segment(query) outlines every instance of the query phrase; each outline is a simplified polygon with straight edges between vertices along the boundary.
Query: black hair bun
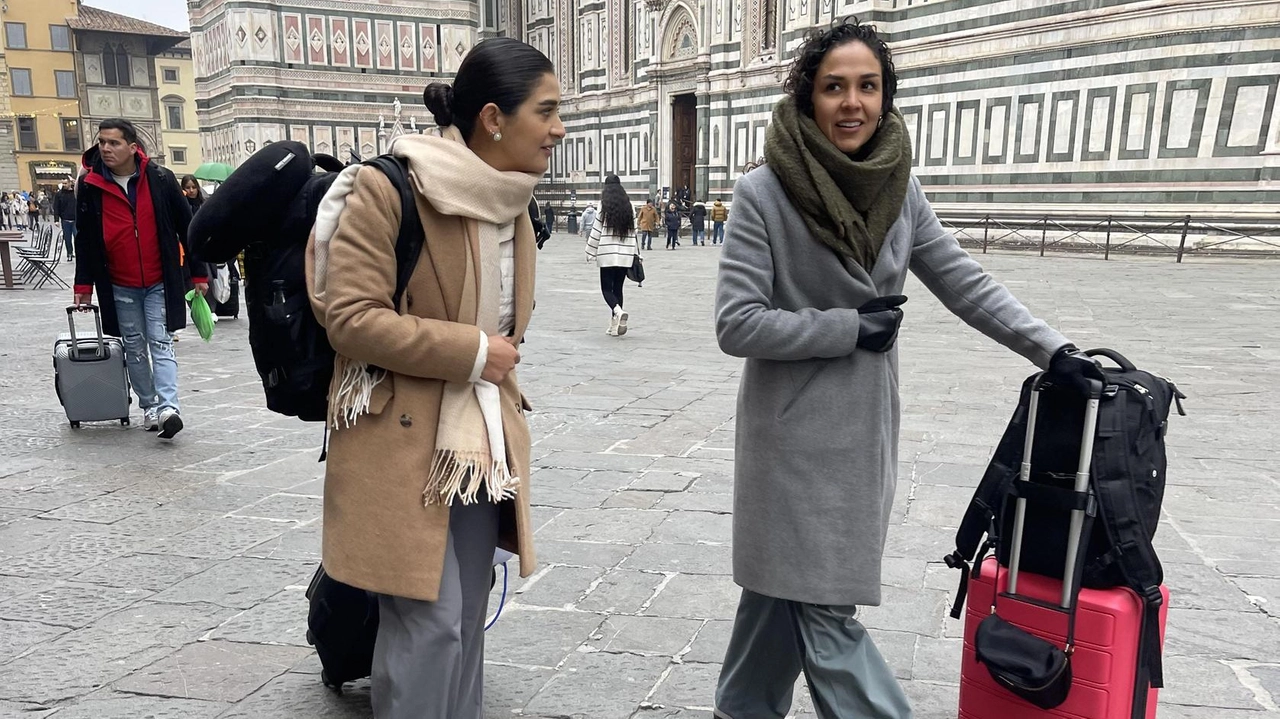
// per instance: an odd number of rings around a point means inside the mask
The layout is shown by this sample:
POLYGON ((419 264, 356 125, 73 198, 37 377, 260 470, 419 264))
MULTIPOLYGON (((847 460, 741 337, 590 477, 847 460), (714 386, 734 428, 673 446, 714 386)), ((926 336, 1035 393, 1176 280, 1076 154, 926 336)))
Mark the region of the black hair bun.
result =
POLYGON ((424 89, 423 98, 425 106, 432 114, 436 124, 442 127, 452 125, 454 118, 453 102, 454 92, 451 85, 437 82, 429 85, 424 89))

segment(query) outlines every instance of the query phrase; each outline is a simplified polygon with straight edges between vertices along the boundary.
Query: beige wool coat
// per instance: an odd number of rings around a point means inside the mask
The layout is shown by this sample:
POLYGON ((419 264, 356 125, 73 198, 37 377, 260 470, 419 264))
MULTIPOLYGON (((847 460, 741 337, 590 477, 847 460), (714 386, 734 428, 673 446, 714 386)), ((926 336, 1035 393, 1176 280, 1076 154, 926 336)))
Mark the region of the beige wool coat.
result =
MULTIPOLYGON (((388 376, 374 388, 369 410, 353 425, 330 432, 324 489, 323 563, 327 572, 337 580, 374 592, 428 601, 437 601, 451 516, 447 505, 424 506, 423 494, 433 454, 445 381, 467 382, 476 362, 481 338, 474 314, 461 316, 464 273, 469 271, 466 248, 479 257, 478 226, 474 220, 440 214, 419 194, 418 210, 427 239, 398 309, 392 307, 396 266, 394 250, 401 214, 400 195, 379 170, 361 168, 330 244, 325 302, 316 299, 314 269, 315 233, 307 247, 307 280, 314 310, 337 353, 388 370, 388 376)), ((536 567, 529 507, 530 439, 524 413, 529 410, 513 371, 500 386, 503 428, 510 471, 521 480, 516 499, 501 503, 499 546, 520 555, 520 576, 529 576, 536 567)), ((530 219, 523 212, 517 220, 515 238, 515 341, 520 343, 533 309, 536 247, 530 219)))

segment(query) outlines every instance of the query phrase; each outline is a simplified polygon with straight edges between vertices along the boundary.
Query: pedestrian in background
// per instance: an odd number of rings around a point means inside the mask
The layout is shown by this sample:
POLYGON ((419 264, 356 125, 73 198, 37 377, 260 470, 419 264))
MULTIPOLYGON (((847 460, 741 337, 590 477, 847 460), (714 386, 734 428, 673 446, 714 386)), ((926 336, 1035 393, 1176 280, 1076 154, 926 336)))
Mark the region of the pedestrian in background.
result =
POLYGON ((24 230, 28 229, 28 211, 27 202, 23 194, 19 193, 14 193, 9 204, 10 211, 15 224, 20 229, 24 230))
POLYGON ((700 243, 705 246, 706 233, 705 232, 705 223, 707 212, 705 205, 702 201, 696 202, 690 211, 690 220, 692 239, 692 244, 696 246, 700 243))
POLYGON ((29 222, 29 226, 33 231, 39 229, 41 218, 39 201, 37 193, 33 192, 27 196, 27 211, 29 222))
POLYGON ((0 229, 8 230, 13 228, 12 216, 10 208, 10 197, 8 192, 0 193, 0 229))
POLYGON ((645 205, 641 207, 637 215, 638 237, 640 248, 646 250, 651 250, 653 235, 660 219, 658 211, 652 200, 646 200, 645 205))
POLYGON ((193 175, 185 175, 181 181, 181 190, 184 197, 188 203, 193 217, 203 204, 206 198, 197 178, 193 175))
POLYGON ((208 290, 206 266, 193 258, 186 240, 191 213, 172 172, 149 159, 139 142, 135 125, 124 119, 107 119, 100 124, 96 144, 83 155, 83 163, 90 171, 82 177, 77 195, 75 305, 90 304, 96 287, 105 333, 122 337, 130 380, 144 414, 144 428, 168 440, 184 428, 178 400, 178 368, 171 333, 186 327, 187 307, 185 296, 189 285, 202 295, 208 290))
POLYGON ((586 251, 588 261, 594 261, 599 269, 602 295, 611 312, 607 334, 611 336, 625 335, 628 330, 629 315, 623 308, 623 290, 627 275, 638 253, 631 203, 617 175, 608 175, 601 194, 601 210, 592 230, 588 235, 586 251))
POLYGON ((681 224, 681 218, 675 202, 670 202, 664 216, 664 220, 667 233, 666 246, 667 250, 672 250, 679 246, 678 235, 681 224))
POLYGON ((393 306, 400 195, 375 167, 347 167, 326 196, 308 251, 312 304, 337 354, 324 493, 323 566, 333 578, 378 595, 379 619, 371 676, 373 713, 376 719, 481 719, 483 713, 484 627, 496 546, 520 554, 520 575, 529 577, 535 566, 530 500, 530 439, 514 365, 532 312, 537 249, 528 204, 565 130, 558 114, 561 91, 552 63, 535 48, 511 38, 491 38, 475 44, 459 67, 452 84, 431 83, 423 97, 440 134, 400 136, 389 151, 407 162, 427 243, 419 256, 400 306, 393 306))
POLYGON ((69 179, 61 184, 53 199, 53 211, 60 224, 67 257, 69 259, 75 259, 74 246, 76 207, 76 200, 73 182, 69 179))
POLYGON ((588 204, 582 215, 582 223, 581 232, 583 236, 589 237, 594 223, 597 217, 597 210, 593 204, 588 204))
POLYGON ((715 716, 724 719, 782 718, 789 712, 795 678, 804 671, 818 717, 905 719, 913 715, 907 697, 856 616, 858 605, 876 606, 881 602, 881 565, 896 485, 900 412, 896 339, 905 297, 900 296, 909 269, 955 314, 989 337, 1072 384, 1102 372, 984 271, 939 223, 911 169, 911 142, 902 115, 892 107, 897 80, 889 49, 873 27, 854 21, 812 33, 798 51, 766 135, 765 164, 738 179, 734 190, 735 221, 721 255, 716 301, 716 331, 722 351, 746 359, 738 398, 733 521, 733 572, 742 593, 715 698, 715 716))
POLYGON ((38 203, 41 216, 43 221, 47 224, 51 224, 53 219, 52 204, 52 199, 47 191, 41 190, 38 197, 38 203))
POLYGON ((543 218, 549 229, 552 233, 556 231, 556 217, 554 209, 549 200, 545 205, 543 214, 543 218))
POLYGON ((716 200, 713 204, 710 213, 711 219, 713 224, 712 233, 713 246, 719 244, 723 244, 724 229, 724 225, 728 217, 728 209, 720 200, 716 200))

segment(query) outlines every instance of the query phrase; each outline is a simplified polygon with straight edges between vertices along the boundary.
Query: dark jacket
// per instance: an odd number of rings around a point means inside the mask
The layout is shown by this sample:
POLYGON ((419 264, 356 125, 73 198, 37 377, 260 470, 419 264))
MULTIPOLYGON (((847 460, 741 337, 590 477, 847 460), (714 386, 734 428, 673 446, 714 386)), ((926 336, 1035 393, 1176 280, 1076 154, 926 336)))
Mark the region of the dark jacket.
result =
POLYGON ((700 203, 693 206, 690 212, 690 221, 692 229, 696 231, 704 231, 707 212, 706 207, 700 203))
POLYGON ((55 193, 53 201, 53 211, 60 221, 74 221, 76 218, 76 198, 74 190, 70 185, 66 185, 62 189, 55 193))
POLYGON ((679 230, 681 225, 681 217, 678 211, 667 210, 664 214, 664 218, 665 224, 668 230, 679 230))
POLYGON ((113 281, 149 283, 154 264, 158 259, 159 280, 164 284, 167 330, 175 331, 186 326, 187 311, 185 295, 192 281, 206 282, 207 271, 203 263, 196 261, 187 243, 187 231, 191 218, 190 207, 172 172, 153 162, 140 150, 137 156, 139 167, 138 177, 130 182, 129 197, 110 176, 102 161, 98 148, 94 147, 84 153, 83 162, 88 172, 77 182, 77 219, 75 288, 77 293, 87 293, 91 287, 96 289, 105 333, 120 336, 119 323, 114 302, 113 281), (138 270, 124 269, 122 257, 138 263, 138 270), (111 276, 113 264, 118 276, 111 276))

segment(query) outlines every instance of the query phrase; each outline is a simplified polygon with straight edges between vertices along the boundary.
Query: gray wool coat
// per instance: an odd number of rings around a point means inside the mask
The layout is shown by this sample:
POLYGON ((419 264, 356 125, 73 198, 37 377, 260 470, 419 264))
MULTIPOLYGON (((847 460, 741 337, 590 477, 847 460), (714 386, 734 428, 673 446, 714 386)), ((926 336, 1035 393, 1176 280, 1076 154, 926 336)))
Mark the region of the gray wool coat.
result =
POLYGON ((955 314, 981 332, 1042 367, 1067 339, 1035 317, 1003 286, 990 277, 939 223, 916 178, 912 177, 900 217, 890 229, 871 274, 813 238, 768 165, 739 178, 720 262, 716 296, 716 331, 722 351, 746 359, 737 403, 733 532, 733 578, 741 586, 767 596, 821 605, 879 605, 881 596, 881 562, 896 484, 900 419, 897 348, 882 354, 857 349, 859 306, 875 297, 902 293, 908 268, 955 314))

